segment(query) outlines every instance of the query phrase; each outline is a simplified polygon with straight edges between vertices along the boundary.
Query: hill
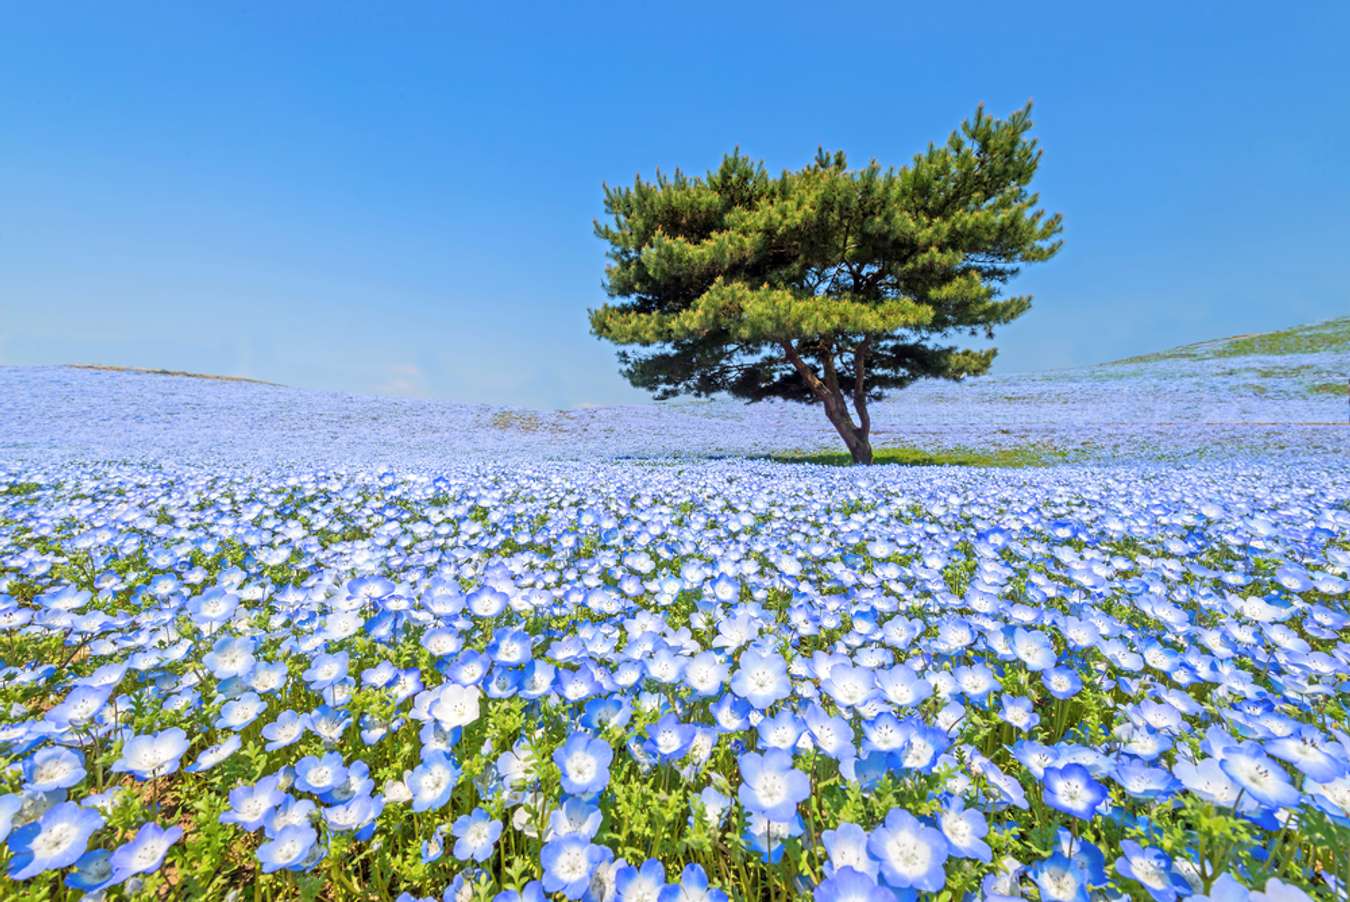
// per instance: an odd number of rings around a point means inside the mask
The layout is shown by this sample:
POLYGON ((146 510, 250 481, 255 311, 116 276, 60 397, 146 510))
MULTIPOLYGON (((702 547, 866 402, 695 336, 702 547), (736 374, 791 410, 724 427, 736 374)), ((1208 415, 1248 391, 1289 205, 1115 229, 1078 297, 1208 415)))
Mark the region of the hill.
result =
MULTIPOLYGON (((246 469, 296 463, 342 468, 380 465, 433 469, 452 459, 513 460, 765 456, 815 460, 838 449, 838 438, 817 408, 784 402, 682 401, 566 410, 541 410, 316 391, 200 374, 98 367, 0 367, 0 459, 37 461, 131 459, 223 462, 246 469)), ((1345 390, 1350 364, 1350 320, 1217 340, 1094 367, 919 383, 874 406, 874 441, 882 459, 911 463, 960 463, 996 466, 1076 462, 1136 463, 1249 458, 1350 459, 1345 390)))
POLYGON ((1280 356, 1345 352, 1350 351, 1350 316, 1318 323, 1298 326, 1282 330, 1245 334, 1193 343, 1168 350, 1119 360, 1113 363, 1142 363, 1178 359, 1198 360, 1252 356, 1280 356))

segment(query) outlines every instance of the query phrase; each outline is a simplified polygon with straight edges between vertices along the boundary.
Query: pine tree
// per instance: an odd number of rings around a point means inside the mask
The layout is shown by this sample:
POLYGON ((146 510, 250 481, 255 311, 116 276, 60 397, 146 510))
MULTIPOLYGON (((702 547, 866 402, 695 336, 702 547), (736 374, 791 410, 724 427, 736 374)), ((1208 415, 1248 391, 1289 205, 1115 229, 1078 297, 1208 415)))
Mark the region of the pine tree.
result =
POLYGON ((596 234, 609 243, 606 291, 619 300, 590 312, 591 331, 610 342, 639 348, 618 355, 626 378, 660 398, 723 393, 752 401, 773 397, 821 404, 857 464, 872 462, 868 403, 924 377, 957 379, 986 372, 997 351, 964 349, 946 343, 953 334, 986 335, 1027 311, 1030 296, 1002 296, 1002 288, 1024 263, 1047 260, 1058 251, 1061 218, 1037 208, 1038 198, 1028 187, 1041 159, 1027 106, 1001 121, 978 109, 943 145, 931 145, 904 167, 848 169, 844 153, 819 151, 811 165, 773 177, 737 149, 704 178, 657 174, 654 182, 638 177, 632 187, 605 188, 605 209, 612 221, 595 223, 596 234))

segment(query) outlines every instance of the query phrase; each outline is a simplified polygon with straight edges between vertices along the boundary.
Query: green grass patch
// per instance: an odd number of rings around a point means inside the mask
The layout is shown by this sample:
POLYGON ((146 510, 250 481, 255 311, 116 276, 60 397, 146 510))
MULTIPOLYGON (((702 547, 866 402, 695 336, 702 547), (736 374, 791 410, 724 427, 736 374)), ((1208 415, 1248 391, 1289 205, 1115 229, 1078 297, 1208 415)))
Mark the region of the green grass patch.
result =
MULTIPOLYGON (((926 466, 956 466, 1014 468, 1048 466, 1066 462, 1071 458, 1068 451, 1043 445, 1026 445, 990 449, 968 448, 930 449, 903 446, 874 449, 874 465, 926 466)), ((847 452, 820 451, 816 452, 788 452, 770 455, 768 459, 782 463, 805 463, 828 466, 852 466, 851 458, 847 452)))
POLYGON ((1241 335, 1199 342, 1156 353, 1127 358, 1114 362, 1120 364, 1144 363, 1174 359, 1207 359, 1249 356, 1266 356, 1319 353, 1350 349, 1350 317, 1346 317, 1277 331, 1241 335))
POLYGON ((1350 383, 1344 382, 1321 382, 1313 385, 1309 387, 1309 393, 1315 395, 1350 396, 1350 383))

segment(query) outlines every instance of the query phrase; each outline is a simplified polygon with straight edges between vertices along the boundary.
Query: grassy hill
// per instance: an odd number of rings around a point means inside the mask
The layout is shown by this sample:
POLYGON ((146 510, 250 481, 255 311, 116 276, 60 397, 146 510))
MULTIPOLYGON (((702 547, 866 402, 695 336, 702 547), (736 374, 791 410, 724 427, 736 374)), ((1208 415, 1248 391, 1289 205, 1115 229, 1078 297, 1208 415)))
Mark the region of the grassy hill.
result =
POLYGON ((1238 335, 1194 343, 1155 353, 1127 358, 1112 362, 1119 364, 1132 364, 1179 359, 1199 360, 1251 356, 1271 356, 1350 351, 1350 316, 1318 323, 1298 326, 1282 330, 1238 335))

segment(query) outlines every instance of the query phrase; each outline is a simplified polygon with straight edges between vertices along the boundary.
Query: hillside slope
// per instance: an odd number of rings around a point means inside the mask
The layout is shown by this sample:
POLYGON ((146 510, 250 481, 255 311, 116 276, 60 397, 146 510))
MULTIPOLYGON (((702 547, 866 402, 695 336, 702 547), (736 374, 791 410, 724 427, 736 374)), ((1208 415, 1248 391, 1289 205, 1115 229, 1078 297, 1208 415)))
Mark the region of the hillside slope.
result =
POLYGON ((1163 351, 1115 361, 1120 364, 1152 362, 1175 359, 1200 360, 1235 357, 1340 354, 1350 353, 1350 316, 1321 322, 1261 333, 1251 333, 1193 343, 1163 351))

